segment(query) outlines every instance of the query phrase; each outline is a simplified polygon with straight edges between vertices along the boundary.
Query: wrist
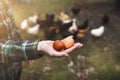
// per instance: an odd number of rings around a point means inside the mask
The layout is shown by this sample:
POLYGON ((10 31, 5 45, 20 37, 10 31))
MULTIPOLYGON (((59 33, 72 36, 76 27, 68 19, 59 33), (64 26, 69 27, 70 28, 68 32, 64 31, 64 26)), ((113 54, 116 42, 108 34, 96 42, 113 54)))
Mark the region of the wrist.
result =
POLYGON ((41 46, 42 46, 42 41, 38 41, 37 50, 38 53, 43 55, 43 53, 44 55, 43 50, 41 46))

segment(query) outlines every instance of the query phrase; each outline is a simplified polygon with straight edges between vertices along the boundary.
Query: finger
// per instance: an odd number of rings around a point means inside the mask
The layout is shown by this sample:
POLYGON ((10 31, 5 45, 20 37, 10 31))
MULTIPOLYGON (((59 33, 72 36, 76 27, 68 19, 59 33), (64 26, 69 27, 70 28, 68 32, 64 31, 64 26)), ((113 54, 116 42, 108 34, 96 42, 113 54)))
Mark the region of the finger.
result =
POLYGON ((49 56, 58 57, 65 57, 70 56, 65 52, 56 52, 54 53, 53 53, 49 56))
POLYGON ((78 48, 82 47, 84 45, 80 43, 76 43, 70 48, 65 50, 66 53, 69 53, 73 51, 78 48))

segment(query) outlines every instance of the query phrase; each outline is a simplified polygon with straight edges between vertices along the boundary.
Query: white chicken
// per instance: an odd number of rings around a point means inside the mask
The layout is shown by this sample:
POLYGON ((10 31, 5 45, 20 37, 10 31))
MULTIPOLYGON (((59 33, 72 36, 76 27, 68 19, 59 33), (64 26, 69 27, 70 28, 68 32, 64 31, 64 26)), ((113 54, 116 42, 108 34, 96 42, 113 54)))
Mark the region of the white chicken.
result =
POLYGON ((21 23, 20 28, 23 30, 27 29, 28 27, 32 27, 36 25, 39 18, 39 14, 37 13, 32 16, 28 17, 28 18, 23 20, 21 23))
POLYGON ((101 37, 104 33, 105 32, 105 28, 107 25, 108 23, 109 25, 110 19, 110 18, 108 14, 103 14, 101 21, 101 26, 99 28, 93 29, 90 31, 91 35, 95 37, 101 37))
POLYGON ((77 29, 76 19, 73 19, 73 21, 72 25, 69 29, 68 31, 71 33, 73 33, 78 30, 77 29))
POLYGON ((27 19, 24 19, 21 24, 20 27, 23 31, 24 30, 28 28, 28 23, 27 19))
POLYGON ((26 30, 28 34, 33 35, 37 35, 38 34, 40 25, 38 24, 35 25, 35 26, 27 28, 26 30))
POLYGON ((39 14, 35 13, 37 14, 35 14, 32 16, 28 17, 28 22, 33 23, 31 24, 36 24, 39 17, 39 14))
POLYGON ((105 30, 105 27, 103 25, 98 28, 92 29, 90 32, 92 36, 97 37, 101 37, 103 34, 105 30))

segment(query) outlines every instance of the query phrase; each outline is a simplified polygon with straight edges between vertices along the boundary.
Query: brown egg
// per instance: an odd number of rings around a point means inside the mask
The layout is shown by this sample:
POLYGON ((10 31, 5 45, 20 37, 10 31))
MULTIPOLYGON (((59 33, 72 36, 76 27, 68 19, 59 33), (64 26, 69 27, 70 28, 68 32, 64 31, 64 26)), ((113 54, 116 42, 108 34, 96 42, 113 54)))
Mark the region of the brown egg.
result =
POLYGON ((73 46, 75 42, 74 41, 73 37, 66 37, 68 38, 64 38, 62 41, 64 44, 66 49, 67 49, 73 46))
POLYGON ((65 48, 64 43, 60 40, 55 40, 53 44, 53 48, 58 51, 60 51, 64 49, 65 48))

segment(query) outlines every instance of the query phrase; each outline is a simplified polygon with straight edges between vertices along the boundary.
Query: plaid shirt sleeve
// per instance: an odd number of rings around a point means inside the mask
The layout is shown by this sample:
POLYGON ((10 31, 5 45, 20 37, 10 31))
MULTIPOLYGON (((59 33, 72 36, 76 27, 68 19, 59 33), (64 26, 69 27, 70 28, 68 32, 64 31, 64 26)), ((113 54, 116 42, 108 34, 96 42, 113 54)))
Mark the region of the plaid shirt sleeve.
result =
POLYGON ((6 62, 8 60, 13 61, 11 62, 23 61, 36 59, 41 57, 44 56, 37 51, 37 47, 39 40, 35 41, 15 41, 9 40, 11 41, 7 41, 7 42, 3 44, 1 43, 0 47, 1 45, 1 50, 0 48, 1 52, 1 56, 0 57, 1 57, 1 61, 4 62, 5 61, 6 62))

